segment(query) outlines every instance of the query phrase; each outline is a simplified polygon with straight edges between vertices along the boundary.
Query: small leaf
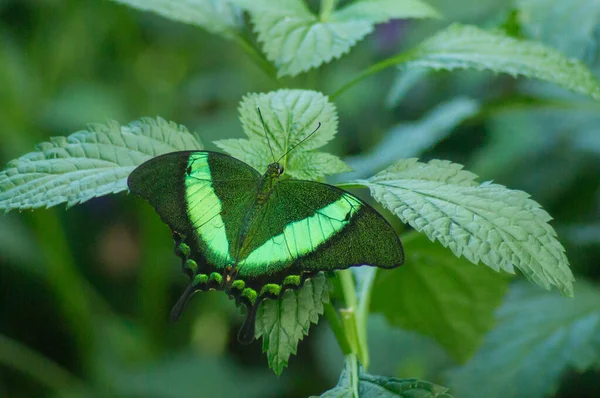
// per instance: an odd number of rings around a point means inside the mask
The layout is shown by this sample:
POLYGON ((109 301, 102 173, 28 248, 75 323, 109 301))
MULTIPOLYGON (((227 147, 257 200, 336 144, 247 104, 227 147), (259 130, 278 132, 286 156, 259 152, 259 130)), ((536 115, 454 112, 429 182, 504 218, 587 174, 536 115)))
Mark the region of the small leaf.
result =
POLYGON ((572 299, 565 299, 553 293, 540 290, 530 284, 520 283, 515 284, 499 312, 499 325, 487 336, 484 344, 474 358, 465 366, 454 370, 449 375, 449 382, 457 396, 464 398, 539 398, 552 395, 558 387, 561 377, 568 368, 582 372, 600 364, 600 292, 596 286, 584 281, 577 281, 577 296, 572 299))
POLYGON ((405 122, 393 127, 386 133, 385 138, 368 153, 346 159, 349 164, 356 172, 346 178, 363 178, 370 175, 400 158, 406 158, 419 155, 442 140, 452 132, 454 128, 465 120, 475 115, 479 110, 479 104, 474 100, 467 98, 457 98, 439 105, 426 114, 422 119, 415 122, 405 122))
POLYGON ((180 0, 176 1, 170 0, 112 0, 144 11, 150 11, 167 18, 184 23, 196 25, 201 27, 212 33, 221 35, 225 37, 230 37, 240 30, 243 25, 241 10, 229 0, 180 0))
POLYGON ((525 34, 533 39, 539 40, 553 47, 570 56, 580 58, 586 55, 593 57, 598 49, 598 42, 595 31, 600 20, 600 3, 595 0, 571 0, 567 2, 560 0, 517 0, 516 4, 519 11, 518 16, 520 24, 525 34))
POLYGON ((356 181, 369 187, 375 199, 417 230, 423 232, 432 240, 439 240, 444 247, 449 247, 456 256, 463 256, 473 263, 481 261, 495 270, 502 269, 513 274, 513 266, 519 268, 528 279, 548 289, 553 285, 558 287, 563 294, 572 296, 574 279, 563 247, 556 238, 556 233, 549 223, 551 217, 525 192, 509 189, 500 185, 490 183, 476 184, 474 174, 463 170, 461 165, 445 161, 433 160, 428 163, 421 163, 414 159, 406 159, 399 162, 369 179, 356 181))
POLYGON ((516 77, 518 75, 550 82, 573 91, 588 95, 596 99, 600 99, 600 84, 598 80, 586 66, 578 60, 570 59, 553 49, 536 42, 515 39, 498 32, 489 32, 473 26, 454 24, 445 30, 426 40, 412 50, 397 57, 397 62, 407 67, 429 68, 450 70, 457 69, 466 69, 487 70, 499 73, 506 73, 516 77))
POLYGON ((285 292, 281 300, 266 300, 259 306, 256 322, 256 338, 263 337, 262 349, 267 355, 269 365, 277 375, 281 374, 291 355, 296 354, 298 342, 308 333, 311 323, 317 323, 319 316, 324 313, 323 303, 329 302, 329 293, 331 286, 329 280, 321 273, 306 281, 303 287, 297 290, 289 290, 285 292))
POLYGON ((260 41, 264 43, 264 50, 270 60, 274 62, 279 71, 279 76, 293 76, 340 57, 365 36, 373 31, 374 25, 397 18, 436 18, 440 15, 431 7, 420 0, 366 0, 356 1, 328 15, 317 16, 310 12, 302 0, 255 1, 235 0, 237 4, 249 10, 260 41))
POLYGON ((25 155, 8 163, 6 167, 0 174, 0 209, 5 211, 31 209, 44 206, 49 207, 66 202, 68 207, 86 201, 92 198, 127 190, 127 178, 132 170, 150 158, 165 153, 179 150, 202 149, 202 144, 185 127, 160 119, 146 118, 122 127, 116 122, 110 122, 106 125, 97 124, 66 137, 56 137, 37 146, 37 151, 25 155))
POLYGON ((249 139, 234 139, 218 141, 214 143, 231 155, 245 162, 260 171, 266 170, 268 164, 278 159, 292 149, 281 161, 288 176, 314 179, 348 169, 337 156, 312 151, 328 143, 336 135, 338 122, 335 106, 321 93, 305 90, 279 90, 265 94, 248 94, 242 101, 239 108, 241 121, 245 132, 249 139), (265 125, 261 121, 257 109, 260 109, 265 125), (316 130, 314 134, 299 145, 294 147, 316 130))
POLYGON ((482 342, 484 336, 494 325, 495 313, 507 290, 507 279, 500 276, 487 267, 475 266, 466 260, 453 256, 449 250, 434 243, 421 234, 412 233, 402 238, 407 258, 405 267, 378 273, 373 292, 371 311, 383 313, 391 324, 432 337, 441 345, 458 361, 464 362, 472 356, 482 342))
POLYGON ((291 176, 298 179, 311 180, 315 180, 320 178, 327 174, 334 174, 352 171, 352 169, 338 157, 329 153, 319 152, 303 152, 290 159, 289 166, 291 176))
POLYGON ((351 359, 347 359, 346 363, 336 387, 322 394, 319 398, 365 398, 369 397, 388 398, 453 398, 447 393, 448 388, 444 387, 428 382, 415 379, 401 379, 392 377, 376 376, 365 373, 360 365, 358 365, 358 397, 354 392, 351 379, 352 370, 351 359))

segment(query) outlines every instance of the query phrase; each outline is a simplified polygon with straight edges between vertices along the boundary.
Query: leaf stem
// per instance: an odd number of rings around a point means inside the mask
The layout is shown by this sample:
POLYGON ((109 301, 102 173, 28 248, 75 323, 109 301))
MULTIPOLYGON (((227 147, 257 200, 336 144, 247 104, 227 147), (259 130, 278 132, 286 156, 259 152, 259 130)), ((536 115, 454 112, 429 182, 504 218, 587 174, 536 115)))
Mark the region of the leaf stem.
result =
POLYGON ((362 72, 356 77, 345 84, 333 94, 329 96, 332 100, 336 98, 353 86, 359 82, 364 79, 389 67, 401 64, 405 62, 414 57, 415 50, 409 50, 405 52, 390 58, 384 60, 369 67, 362 72))
POLYGON ((262 52, 256 48, 256 46, 245 36, 241 34, 237 34, 233 36, 235 41, 246 53, 263 72, 280 87, 283 86, 277 76, 277 71, 274 65, 266 59, 262 52))
POLYGON ((335 9, 335 7, 337 0, 321 0, 320 14, 320 18, 321 22, 324 22, 328 20, 331 14, 335 9))
POLYGON ((324 304, 324 312, 326 317, 338 343, 342 351, 342 353, 346 356, 352 353, 352 351, 345 333, 344 328, 340 319, 333 305, 329 302, 324 304))
POLYGON ((39 354, 38 352, 7 336, 0 334, 0 363, 27 375, 50 389, 57 391, 75 387, 84 387, 84 383, 71 373, 51 360, 39 354))

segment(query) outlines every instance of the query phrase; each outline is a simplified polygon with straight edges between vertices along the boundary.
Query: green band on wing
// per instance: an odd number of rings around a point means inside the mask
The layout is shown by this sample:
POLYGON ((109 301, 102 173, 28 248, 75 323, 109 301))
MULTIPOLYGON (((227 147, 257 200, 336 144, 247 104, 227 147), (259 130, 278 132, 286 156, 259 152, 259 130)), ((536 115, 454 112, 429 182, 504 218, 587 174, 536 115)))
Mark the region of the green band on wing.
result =
POLYGON ((187 205, 187 211, 190 221, 197 231, 200 239, 207 246, 207 260, 213 264, 225 264, 231 262, 229 254, 229 245, 226 234, 223 220, 221 216, 222 208, 221 200, 216 195, 212 185, 211 173, 208 161, 209 153, 200 152, 191 154, 187 164, 189 172, 185 178, 185 198, 187 205))
POLYGON ((296 259, 315 251, 320 246, 345 227, 360 208, 362 204, 358 199, 348 194, 344 194, 339 199, 316 211, 314 215, 287 225, 282 233, 268 240, 264 244, 253 251, 243 260, 238 265, 239 276, 252 276, 264 273, 273 273, 285 268, 296 259))

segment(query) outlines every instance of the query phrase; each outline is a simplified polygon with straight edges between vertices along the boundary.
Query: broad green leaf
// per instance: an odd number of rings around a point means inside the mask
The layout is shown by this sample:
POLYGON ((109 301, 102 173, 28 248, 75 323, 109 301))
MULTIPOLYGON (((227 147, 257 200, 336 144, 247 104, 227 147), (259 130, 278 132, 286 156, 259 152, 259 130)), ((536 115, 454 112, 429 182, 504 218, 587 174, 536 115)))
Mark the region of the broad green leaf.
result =
POLYGON ((358 365, 358 380, 357 391, 353 388, 351 359, 347 359, 346 363, 336 387, 322 394, 320 398, 413 398, 453 398, 447 393, 448 388, 436 385, 432 383, 415 379, 401 379, 393 377, 377 376, 365 373, 360 365, 358 365))
POLYGON ((400 158, 406 158, 419 155, 425 150, 433 146, 442 140, 452 132, 454 128, 466 119, 475 115, 479 109, 479 104, 474 100, 467 98, 456 98, 452 100, 439 105, 424 116, 421 120, 414 122, 404 122, 393 127, 387 132, 383 140, 369 152, 362 155, 349 158, 345 160, 356 172, 346 178, 363 178, 370 175, 400 158))
POLYGON ((461 165, 435 159, 427 163, 420 163, 415 158, 400 161, 369 179, 355 181, 368 187, 376 200, 418 231, 424 232, 431 240, 438 240, 444 247, 449 247, 456 256, 462 256, 474 263, 482 262, 495 270, 504 270, 513 274, 515 265, 530 280, 548 289, 554 284, 565 295, 572 296, 574 279, 563 247, 558 241, 554 230, 549 223, 552 217, 523 191, 510 190, 503 186, 489 182, 477 184, 475 175, 462 169, 461 165))
POLYGON ((383 313, 391 324, 432 337, 450 353, 457 361, 464 362, 472 356, 482 342, 484 336, 494 325, 494 312, 501 303, 508 287, 507 280, 487 267, 473 265, 468 260, 454 256, 450 251, 431 241, 421 234, 411 233, 402 239, 407 256, 406 265, 395 270, 378 273, 373 293, 371 311, 383 313))
POLYGON ((185 127, 160 119, 145 118, 124 127, 113 121, 105 125, 97 124, 66 137, 53 137, 50 141, 37 145, 37 150, 10 162, 0 174, 0 210, 8 211, 17 209, 21 210, 52 206, 62 203, 72 206, 96 197, 127 190, 127 178, 133 169, 152 157, 165 153, 180 150, 202 149, 202 144, 185 127))
POLYGON ((515 39, 498 32, 485 31, 474 26, 454 24, 421 43, 415 48, 395 58, 398 63, 410 68, 414 67, 452 70, 457 69, 467 69, 486 70, 499 73, 506 73, 513 76, 523 76, 553 83, 570 90, 600 99, 600 84, 598 80, 584 64, 577 60, 567 58, 558 51, 536 42, 515 39))
POLYGON ((189 24, 197 25, 210 32, 227 37, 233 36, 243 25, 241 14, 241 10, 229 0, 179 0, 175 1, 171 0, 112 0, 144 11, 149 11, 173 20, 189 24))
POLYGON ((323 303, 329 302, 329 293, 331 286, 329 280, 322 273, 306 281, 303 287, 297 290, 289 290, 285 292, 281 300, 265 300, 259 308, 256 321, 256 338, 263 338, 262 350, 267 354, 269 365, 277 375, 281 374, 291 355, 296 354, 298 342, 308 333, 311 323, 317 323, 319 316, 324 312, 323 303))
POLYGON ((572 0, 568 1, 556 0, 516 0, 520 25, 524 33, 533 39, 539 40, 558 49, 565 54, 574 57, 581 58, 587 55, 594 56, 597 50, 598 42, 596 35, 597 26, 600 22, 600 3, 595 0, 572 0))
POLYGON ((539 398, 552 395, 559 385, 561 376, 568 368, 582 372, 600 364, 600 291, 597 286, 584 281, 577 281, 577 296, 572 299, 566 299, 550 292, 540 290, 531 285, 523 283, 515 284, 499 312, 499 325, 487 336, 484 344, 474 358, 466 365, 451 372, 448 379, 456 395, 463 398, 539 398))
POLYGON ((215 144, 231 155, 245 162, 260 171, 265 171, 269 163, 279 159, 293 148, 281 161, 287 175, 292 177, 316 179, 323 176, 348 170, 348 168, 340 159, 333 155, 312 151, 328 143, 336 135, 338 122, 335 106, 321 93, 305 90, 280 90, 264 94, 249 94, 243 99, 239 109, 241 122, 249 139, 233 139, 217 141, 215 144), (265 125, 263 126, 257 109, 260 109, 265 125), (311 137, 307 138, 315 129, 316 131, 311 137))
POLYGON ((235 0, 237 4, 249 10, 260 41, 264 44, 263 48, 269 60, 274 62, 279 71, 279 76, 293 76, 340 57, 365 36, 373 31, 374 25, 398 18, 436 18, 440 15, 430 6, 420 0, 365 0, 355 1, 340 9, 332 12, 326 11, 318 16, 310 11, 302 0, 287 0, 261 1, 235 0))

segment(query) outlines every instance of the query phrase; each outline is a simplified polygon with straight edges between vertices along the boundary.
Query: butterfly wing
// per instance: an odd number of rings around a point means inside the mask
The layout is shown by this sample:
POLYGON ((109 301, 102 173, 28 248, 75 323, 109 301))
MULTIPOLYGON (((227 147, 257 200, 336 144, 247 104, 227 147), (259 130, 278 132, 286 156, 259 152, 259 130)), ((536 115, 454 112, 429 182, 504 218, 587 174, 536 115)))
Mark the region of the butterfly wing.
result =
POLYGON ((336 269, 344 269, 352 266, 369 265, 384 268, 393 268, 402 264, 404 260, 403 248, 397 235, 389 223, 373 208, 352 194, 336 187, 316 182, 297 180, 282 180, 277 184, 271 197, 265 206, 263 213, 252 226, 246 255, 237 265, 237 276, 248 284, 256 286, 259 292, 267 284, 283 285, 286 277, 290 285, 298 279, 287 277, 308 275, 321 271, 332 271, 336 269))
POLYGON ((255 198, 260 174, 248 165, 234 158, 220 153, 205 151, 186 151, 166 154, 152 159, 135 169, 129 177, 128 184, 130 191, 146 199, 155 209, 161 218, 171 229, 176 242, 176 253, 183 258, 184 270, 193 278, 197 278, 182 297, 172 313, 176 318, 188 298, 197 290, 221 286, 220 275, 225 268, 232 265, 233 253, 245 215, 255 198), (209 275, 213 275, 212 285, 207 279, 209 275))

